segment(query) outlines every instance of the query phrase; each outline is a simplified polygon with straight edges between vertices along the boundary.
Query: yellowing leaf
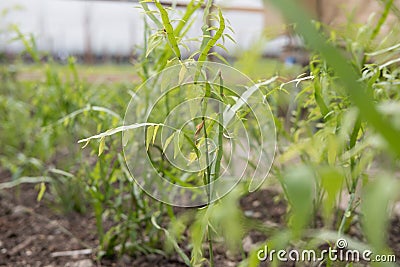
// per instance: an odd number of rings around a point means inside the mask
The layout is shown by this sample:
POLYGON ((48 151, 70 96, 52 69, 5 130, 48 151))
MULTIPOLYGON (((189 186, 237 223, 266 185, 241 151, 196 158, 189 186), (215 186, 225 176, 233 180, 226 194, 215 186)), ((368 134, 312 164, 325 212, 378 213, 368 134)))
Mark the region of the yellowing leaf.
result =
POLYGON ((173 134, 169 137, 167 138, 164 144, 163 148, 163 152, 165 152, 168 146, 171 142, 174 137, 175 133, 173 134))
POLYGON ((146 57, 148 57, 151 52, 156 48, 159 47, 163 40, 164 39, 160 36, 155 36, 150 38, 147 49, 145 56, 146 57))
POLYGON ((182 67, 179 73, 179 80, 178 84, 181 84, 185 77, 187 70, 185 65, 183 64, 182 63, 182 67))
POLYGON ((147 128, 146 139, 146 150, 150 149, 149 148, 149 146, 153 137, 154 130, 154 126, 152 125, 147 128))
POLYGON ((336 160, 337 155, 338 143, 334 135, 329 135, 331 136, 328 136, 328 147, 327 151, 328 155, 328 161, 329 165, 334 165, 336 160))
POLYGON ((82 149, 86 148, 87 146, 90 142, 90 140, 86 141, 86 142, 82 147, 82 149))
POLYGON ((155 142, 156 136, 160 125, 156 125, 154 128, 154 131, 152 141, 153 145, 155 142))
POLYGON ((99 156, 103 153, 105 146, 105 139, 103 136, 100 140, 98 155, 99 156))
POLYGON ((43 181, 40 185, 40 189, 37 197, 37 201, 40 202, 42 199, 46 190, 46 186, 44 182, 43 181))
POLYGON ((63 122, 63 126, 66 127, 68 126, 70 119, 67 117, 66 117, 63 122))
POLYGON ((196 159, 197 161, 197 154, 195 152, 191 152, 189 156, 189 160, 188 165, 189 165, 195 161, 196 159))

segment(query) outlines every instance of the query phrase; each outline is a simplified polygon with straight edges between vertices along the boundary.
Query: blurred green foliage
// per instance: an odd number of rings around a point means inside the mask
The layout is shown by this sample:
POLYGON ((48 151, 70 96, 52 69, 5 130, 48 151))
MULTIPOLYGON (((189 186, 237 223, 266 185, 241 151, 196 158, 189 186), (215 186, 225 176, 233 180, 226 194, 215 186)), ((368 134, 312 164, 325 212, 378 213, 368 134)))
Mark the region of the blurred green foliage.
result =
MULTIPOLYGON (((120 126, 127 99, 133 94, 137 85, 130 83, 91 83, 81 78, 83 70, 71 57, 67 66, 60 67, 52 61, 43 64, 33 40, 24 36, 17 28, 13 29, 35 62, 32 68, 15 64, 1 65, 0 104, 0 169, 10 174, 10 180, 0 185, 2 189, 14 186, 27 181, 48 184, 50 194, 44 194, 43 199, 63 211, 93 212, 96 218, 100 256, 145 253, 178 254, 186 265, 198 266, 213 265, 212 251, 217 246, 241 255, 241 266, 258 266, 257 251, 266 244, 273 249, 311 247, 316 249, 327 240, 332 244, 337 237, 345 237, 354 248, 370 247, 376 253, 388 253, 386 230, 390 217, 390 207, 398 198, 399 183, 398 178, 400 147, 400 105, 399 101, 400 75, 398 60, 400 46, 392 36, 379 40, 379 32, 391 8, 389 0, 378 13, 381 17, 377 24, 358 28, 350 25, 351 32, 338 32, 310 19, 295 1, 279 0, 273 2, 291 22, 295 23, 297 32, 303 37, 310 54, 310 64, 304 69, 300 66, 289 68, 278 62, 264 59, 257 49, 244 53, 233 65, 255 80, 266 80, 276 75, 280 76, 273 82, 260 88, 271 106, 278 134, 278 154, 269 178, 279 185, 288 206, 286 222, 277 228, 254 227, 263 223, 247 219, 237 203, 246 193, 242 185, 220 201, 206 207, 177 213, 170 207, 155 201, 144 194, 134 182, 124 162, 119 136, 114 134, 88 144, 88 149, 82 150, 77 141, 86 137, 120 126), (247 255, 241 248, 242 239, 252 231, 263 232, 269 239, 258 245, 247 255), (17 73, 28 68, 38 70, 44 78, 38 81, 20 81, 17 73), (359 226, 363 239, 358 242, 349 234, 350 226, 355 224, 359 226), (205 252, 204 244, 208 242, 208 258, 205 252)), ((180 49, 185 47, 184 39, 200 6, 197 1, 192 1, 191 6, 180 15, 187 23, 177 20, 172 23, 169 17, 174 11, 158 5, 156 10, 150 10, 146 2, 140 3, 146 12, 145 43, 138 63, 132 68, 144 82, 153 74, 179 62, 180 49)), ((209 12, 206 8, 203 14, 203 32, 220 32, 221 36, 204 35, 198 39, 200 48, 190 59, 206 55, 224 61, 222 57, 209 49, 217 43, 212 38, 222 38, 222 16, 213 16, 219 27, 207 27, 209 12)), ((44 191, 42 186, 38 192, 41 199, 44 191)))

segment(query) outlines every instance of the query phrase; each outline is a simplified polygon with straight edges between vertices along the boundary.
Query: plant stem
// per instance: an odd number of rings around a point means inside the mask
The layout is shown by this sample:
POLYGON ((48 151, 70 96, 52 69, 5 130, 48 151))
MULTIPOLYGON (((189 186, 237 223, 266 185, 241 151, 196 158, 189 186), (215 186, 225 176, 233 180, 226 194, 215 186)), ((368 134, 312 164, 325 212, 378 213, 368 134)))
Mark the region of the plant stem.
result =
MULTIPOLYGON (((202 118, 203 129, 205 142, 206 154, 206 176, 207 188, 208 200, 208 204, 210 204, 211 200, 211 169, 209 165, 210 164, 209 157, 209 152, 208 143, 207 138, 208 140, 207 130, 206 130, 207 128, 204 116, 202 118)), ((204 101, 207 101, 205 98, 204 101)))
MULTIPOLYGON (((349 199, 348 205, 342 217, 342 218, 338 231, 338 235, 341 236, 343 235, 345 225, 347 220, 347 216, 349 212, 351 212, 352 207, 354 203, 355 195, 356 190, 359 179, 359 176, 355 177, 352 177, 352 185, 349 191, 350 197, 350 201, 349 199)), ((361 120, 360 116, 358 116, 355 123, 353 130, 351 134, 349 148, 348 146, 348 151, 349 151, 355 147, 357 140, 358 135, 360 130, 361 130, 361 120)), ((356 165, 356 161, 355 157, 351 157, 350 162, 351 175, 353 176, 354 174, 354 169, 356 165)))
MULTIPOLYGON (((209 165, 209 152, 208 143, 207 138, 208 140, 207 132, 207 128, 204 116, 203 115, 202 119, 204 135, 205 140, 206 154, 206 167, 207 165, 206 172, 207 189, 208 201, 208 205, 210 205, 211 201, 211 193, 212 195, 211 188, 211 169, 209 165)), ((212 242, 212 234, 210 230, 210 226, 208 223, 207 229, 208 235, 209 255, 210 267, 214 267, 213 245, 212 242)), ((203 101, 207 101, 205 98, 203 101)), ((211 206, 207 207, 210 208, 210 207, 211 206)))
POLYGON ((351 193, 349 203, 348 201, 348 205, 343 215, 340 226, 339 227, 338 234, 340 238, 343 235, 345 224, 347 220, 347 214, 350 212, 354 202, 355 196, 355 192, 351 193))
POLYGON ((377 24, 372 33, 371 40, 374 40, 377 36, 378 35, 390 12, 390 10, 392 6, 394 1, 392 0, 387 0, 385 6, 384 10, 377 24))
MULTIPOLYGON (((147 55, 146 54, 148 47, 148 25, 146 17, 144 17, 144 48, 143 55, 147 55)), ((147 80, 149 78, 148 67, 148 60, 146 57, 142 57, 142 60, 145 62, 140 66, 142 66, 144 77, 145 79, 143 80, 147 80)))
POLYGON ((224 97, 223 88, 223 80, 222 76, 221 71, 219 71, 220 85, 220 95, 221 99, 219 103, 219 118, 218 139, 218 148, 214 174, 214 180, 219 179, 220 169, 223 153, 223 135, 224 127, 223 123, 224 119, 223 114, 223 95, 224 97))
MULTIPOLYGON (((223 154, 223 132, 224 128, 223 121, 223 104, 222 100, 223 96, 223 79, 220 71, 218 75, 220 78, 220 95, 221 99, 219 103, 219 108, 218 143, 218 147, 217 156, 215 164, 214 175, 214 181, 219 178, 221 162, 223 154)), ((203 116, 203 125, 205 140, 206 150, 207 178, 208 186, 209 206, 211 201, 211 176, 209 164, 208 149, 207 138, 207 134, 206 129, 207 129, 205 121, 203 116)), ((214 267, 214 259, 213 250, 212 235, 209 224, 207 228, 208 233, 209 255, 210 267, 214 267)))
POLYGON ((210 230, 210 226, 208 225, 207 229, 208 233, 209 252, 209 255, 210 267, 214 267, 214 262, 213 247, 212 238, 212 234, 210 230))

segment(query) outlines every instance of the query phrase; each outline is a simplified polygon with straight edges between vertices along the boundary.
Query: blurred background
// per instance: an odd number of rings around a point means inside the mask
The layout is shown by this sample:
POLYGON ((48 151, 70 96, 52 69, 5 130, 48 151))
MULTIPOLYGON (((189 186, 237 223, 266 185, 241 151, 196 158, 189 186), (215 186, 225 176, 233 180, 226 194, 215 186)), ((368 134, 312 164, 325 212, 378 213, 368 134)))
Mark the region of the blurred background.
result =
MULTIPOLYGON (((136 48, 143 43, 144 35, 143 12, 138 7, 137 1, 120 1, 116 0, 102 1, 50 0, 2 0, 0 4, 0 10, 2 10, 0 50, 4 57, 14 57, 24 49, 24 45, 17 41, 11 42, 15 33, 5 30, 12 25, 17 25, 22 34, 33 35, 38 50, 51 53, 55 59, 63 62, 72 55, 87 63, 115 61, 113 62, 128 62, 130 58, 141 52, 136 48)), ((219 0, 215 3, 222 7, 227 18, 235 31, 232 35, 237 43, 227 42, 225 47, 230 51, 229 55, 223 50, 218 52, 227 56, 233 56, 241 51, 248 50, 257 44, 263 55, 280 58, 287 47, 296 49, 302 46, 302 41, 298 38, 291 36, 291 30, 285 24, 279 13, 271 6, 260 0, 247 0, 235 1, 219 0)), ((327 1, 313 0, 303 0, 304 4, 313 16, 320 21, 331 26, 345 25, 349 19, 360 24, 366 23, 375 10, 379 9, 379 1, 363 0, 346 1, 340 0, 327 1)), ((200 16, 196 21, 187 37, 199 36, 202 21, 200 16)), ((166 5, 182 10, 189 1, 161 1, 166 5)), ((388 31, 390 23, 395 18, 391 14, 387 21, 383 34, 388 31)), ((186 57, 191 53, 184 50, 186 57)), ((194 48, 195 43, 191 46, 189 41, 189 47, 194 48)))

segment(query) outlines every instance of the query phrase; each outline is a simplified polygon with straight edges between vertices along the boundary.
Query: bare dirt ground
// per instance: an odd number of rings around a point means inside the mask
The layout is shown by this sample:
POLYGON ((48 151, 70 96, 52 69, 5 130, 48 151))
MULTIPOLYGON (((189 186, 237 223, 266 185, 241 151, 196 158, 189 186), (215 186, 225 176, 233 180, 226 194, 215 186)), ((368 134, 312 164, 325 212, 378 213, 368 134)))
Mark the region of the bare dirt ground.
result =
MULTIPOLYGON (((175 256, 169 258, 159 255, 146 255, 135 257, 124 256, 120 259, 104 259, 100 261, 96 261, 95 249, 98 244, 94 218, 89 214, 84 215, 78 214, 60 215, 43 202, 36 202, 37 192, 33 185, 22 185, 11 190, 0 191, 0 266, 60 266, 79 267, 102 266, 130 266, 147 267, 162 266, 170 267, 185 266, 181 260, 175 256), (79 255, 69 255, 77 252, 70 252, 78 250, 79 255)), ((266 225, 280 227, 285 222, 286 210, 286 201, 275 190, 260 190, 242 199, 240 204, 246 216, 256 219, 266 225)), ((389 228, 389 245, 400 259, 400 217, 394 217, 389 228)), ((220 267, 237 266, 241 259, 240 256, 230 256, 223 250, 216 247, 215 252, 216 266, 220 267)), ((250 245, 264 241, 269 237, 254 231, 243 240, 243 250, 247 251, 250 245)), ((288 263, 284 266, 295 266, 288 263)), ((4 179, 0 178, 0 182, 4 182, 4 179)))

